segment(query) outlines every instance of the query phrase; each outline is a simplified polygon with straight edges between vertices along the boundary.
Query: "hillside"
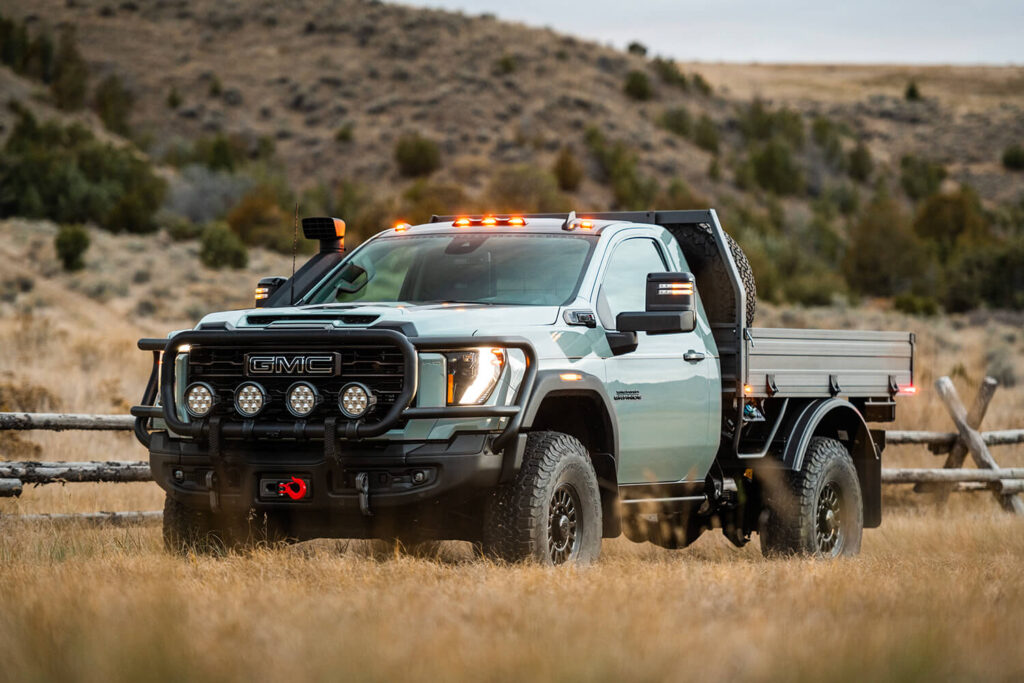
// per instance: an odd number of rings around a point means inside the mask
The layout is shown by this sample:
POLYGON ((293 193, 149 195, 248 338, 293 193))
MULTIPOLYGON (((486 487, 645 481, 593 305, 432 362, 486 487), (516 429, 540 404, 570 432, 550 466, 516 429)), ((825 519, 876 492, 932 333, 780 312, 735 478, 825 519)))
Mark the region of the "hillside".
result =
MULTIPOLYGON (((419 221, 436 212, 716 207, 754 263, 762 300, 819 305, 882 295, 907 311, 1024 308, 1024 168, 1024 67, 678 64, 647 53, 639 44, 626 53, 577 38, 496 19, 361 0, 330 2, 88 2, 9 0, 1 12, 32 36, 57 37, 72 29, 87 73, 79 106, 57 109, 52 91, 25 68, 0 67, 0 88, 17 109, 0 112, 0 135, 8 135, 26 109, 40 120, 79 121, 101 139, 145 156, 166 184, 166 192, 151 181, 124 207, 56 216, 45 200, 26 207, 22 191, 0 195, 0 213, 142 231, 166 228, 190 235, 221 219, 247 244, 290 250, 291 218, 296 203, 303 214, 332 213, 348 220, 352 245, 398 218, 419 221), (107 85, 108 104, 120 118, 94 104, 107 85)), ((39 155, 55 147, 51 137, 33 141, 39 155)), ((60 198, 63 186, 51 182, 50 196, 60 198)))
MULTIPOLYGON (((137 100, 132 122, 157 158, 177 141, 222 131, 240 135, 251 143, 270 138, 294 185, 355 177, 384 191, 402 186, 392 158, 394 142, 402 132, 416 131, 440 143, 443 164, 436 178, 480 191, 497 164, 528 163, 549 167, 558 149, 567 142, 582 152, 584 128, 593 126, 637 151, 641 170, 663 181, 680 175, 698 192, 712 197, 734 191, 726 172, 718 183, 706 177, 712 155, 656 125, 664 109, 685 105, 695 119, 706 112, 722 131, 724 159, 741 150, 735 109, 755 95, 795 107, 806 117, 822 113, 851 128, 851 140, 864 140, 878 159, 886 163, 912 151, 948 165, 952 179, 972 183, 991 201, 1015 199, 1024 183, 1001 169, 998 158, 1007 145, 1024 139, 1024 68, 1002 68, 680 65, 683 73, 702 72, 715 90, 709 97, 660 82, 649 59, 544 30, 478 17, 358 0, 327 2, 171 2, 123 3, 8 0, 3 13, 49 27, 75 26, 82 51, 97 80, 111 73, 120 75, 137 100), (647 71, 656 88, 652 100, 637 103, 622 92, 629 70, 647 71), (923 102, 903 102, 902 90, 912 78, 921 86, 923 102), (351 126, 351 143, 336 143, 337 130, 351 126), (182 96, 173 110, 166 102, 172 89, 182 96)), ((586 180, 575 198, 581 206, 607 206, 609 193, 594 180, 586 180)))

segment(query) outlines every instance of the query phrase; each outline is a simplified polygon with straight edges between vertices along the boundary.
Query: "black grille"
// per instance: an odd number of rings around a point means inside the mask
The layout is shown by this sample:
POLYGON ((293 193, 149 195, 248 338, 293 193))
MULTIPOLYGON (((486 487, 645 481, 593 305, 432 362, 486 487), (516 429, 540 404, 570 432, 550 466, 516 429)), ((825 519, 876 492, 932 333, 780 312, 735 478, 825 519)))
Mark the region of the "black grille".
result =
POLYGON ((220 400, 215 413, 228 419, 243 420, 234 409, 233 398, 235 389, 246 380, 258 382, 269 394, 269 402, 256 419, 260 421, 295 421, 285 406, 285 392, 297 380, 307 381, 315 386, 324 399, 307 420, 322 420, 328 416, 342 417, 337 405, 338 397, 342 387, 351 382, 359 382, 367 386, 377 399, 377 405, 365 421, 371 423, 379 420, 395 402, 404 385, 405 370, 403 354, 396 347, 384 345, 360 345, 341 348, 309 345, 301 347, 274 347, 242 348, 192 345, 189 355, 189 382, 204 381, 214 388, 220 400), (341 368, 339 376, 325 377, 297 375, 270 375, 254 377, 246 377, 245 359, 246 353, 311 355, 320 352, 336 352, 341 354, 341 368))

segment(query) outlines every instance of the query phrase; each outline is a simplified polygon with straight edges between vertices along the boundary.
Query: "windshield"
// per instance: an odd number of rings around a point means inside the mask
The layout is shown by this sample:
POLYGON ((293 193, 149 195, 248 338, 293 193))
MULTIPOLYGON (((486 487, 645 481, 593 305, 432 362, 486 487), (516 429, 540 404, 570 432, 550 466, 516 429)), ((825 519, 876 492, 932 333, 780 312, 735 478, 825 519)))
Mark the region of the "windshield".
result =
POLYGON ((574 298, 597 238, 561 235, 467 233, 455 235, 415 235, 377 239, 365 245, 340 264, 306 300, 306 304, 369 302, 437 303, 442 302, 552 306, 564 305, 574 298))

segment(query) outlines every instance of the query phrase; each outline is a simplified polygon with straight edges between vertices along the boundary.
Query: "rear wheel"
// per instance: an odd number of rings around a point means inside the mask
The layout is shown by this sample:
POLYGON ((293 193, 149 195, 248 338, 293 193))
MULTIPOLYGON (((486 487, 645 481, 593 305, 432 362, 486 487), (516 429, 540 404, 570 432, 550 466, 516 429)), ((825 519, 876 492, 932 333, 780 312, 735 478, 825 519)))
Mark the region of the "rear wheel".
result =
POLYGON ((601 547, 602 523, 600 497, 597 479, 588 453, 583 445, 574 437, 558 432, 536 432, 529 435, 522 467, 515 481, 503 487, 496 492, 486 514, 484 548, 487 554, 511 561, 533 560, 548 565, 591 563, 599 558, 601 547))
POLYGON ((863 511, 861 491, 854 464, 846 447, 836 439, 816 437, 812 439, 805 455, 801 471, 790 474, 781 490, 769 492, 767 516, 761 531, 761 543, 764 554, 807 554, 826 558, 857 554, 860 550, 863 528, 863 511))

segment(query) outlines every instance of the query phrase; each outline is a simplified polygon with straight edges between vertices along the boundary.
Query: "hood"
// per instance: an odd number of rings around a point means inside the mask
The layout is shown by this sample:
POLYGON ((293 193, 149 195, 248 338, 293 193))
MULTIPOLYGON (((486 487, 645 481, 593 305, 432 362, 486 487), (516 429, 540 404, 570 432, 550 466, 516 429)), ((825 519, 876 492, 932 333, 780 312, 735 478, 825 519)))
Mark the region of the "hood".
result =
POLYGON ((204 317, 200 324, 225 322, 237 328, 280 329, 305 325, 332 325, 339 329, 355 329, 369 327, 384 322, 414 324, 419 336, 476 335, 490 334, 491 329, 521 326, 542 326, 554 324, 558 319, 559 306, 512 306, 477 304, 433 304, 419 305, 397 304, 338 304, 295 307, 266 308, 216 313, 204 317))

